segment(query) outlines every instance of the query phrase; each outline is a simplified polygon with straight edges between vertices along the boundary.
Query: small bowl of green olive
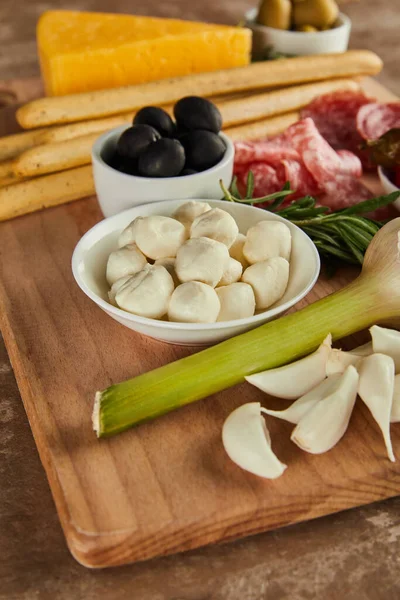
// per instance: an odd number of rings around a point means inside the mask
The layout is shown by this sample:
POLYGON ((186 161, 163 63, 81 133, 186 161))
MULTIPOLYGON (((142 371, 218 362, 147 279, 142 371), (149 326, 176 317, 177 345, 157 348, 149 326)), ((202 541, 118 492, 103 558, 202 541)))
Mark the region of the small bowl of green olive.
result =
POLYGON ((310 55, 324 53, 338 53, 347 51, 351 28, 351 19, 339 11, 335 0, 268 0, 261 2, 260 6, 246 12, 245 17, 245 25, 253 31, 253 57, 257 59, 272 57, 300 55, 310 55))
POLYGON ((222 118, 218 108, 209 100, 195 96, 181 98, 174 106, 173 115, 158 106, 147 106, 136 112, 131 126, 122 126, 105 133, 96 140, 92 150, 93 173, 97 196, 103 214, 107 217, 136 206, 162 200, 176 200, 186 198, 222 199, 220 180, 229 188, 233 174, 234 148, 233 142, 221 132, 222 118))

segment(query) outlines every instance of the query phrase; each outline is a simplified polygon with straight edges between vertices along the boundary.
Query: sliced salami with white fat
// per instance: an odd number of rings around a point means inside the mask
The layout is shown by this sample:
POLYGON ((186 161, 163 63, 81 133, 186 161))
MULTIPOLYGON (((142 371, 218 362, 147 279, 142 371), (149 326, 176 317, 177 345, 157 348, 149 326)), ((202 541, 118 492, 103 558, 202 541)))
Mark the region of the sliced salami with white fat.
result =
POLYGON ((372 140, 377 139, 392 128, 400 128, 400 102, 398 103, 381 104, 379 103, 369 103, 359 109, 356 121, 357 129, 360 135, 366 140, 372 140))
POLYGON ((324 187, 325 193, 318 198, 319 203, 322 205, 327 206, 333 211, 349 207, 371 198, 373 197, 372 192, 358 180, 349 175, 341 174, 343 175, 338 175, 333 179, 324 183, 324 187))
POLYGON ((338 150, 337 153, 341 160, 341 173, 351 175, 357 178, 361 177, 362 173, 362 165, 361 161, 354 153, 347 150, 338 150))
POLYGON ((235 143, 235 165, 242 165, 254 162, 264 162, 273 165, 277 165, 285 158, 296 160, 300 158, 298 152, 287 144, 275 143, 273 141, 257 142, 239 142, 235 143))

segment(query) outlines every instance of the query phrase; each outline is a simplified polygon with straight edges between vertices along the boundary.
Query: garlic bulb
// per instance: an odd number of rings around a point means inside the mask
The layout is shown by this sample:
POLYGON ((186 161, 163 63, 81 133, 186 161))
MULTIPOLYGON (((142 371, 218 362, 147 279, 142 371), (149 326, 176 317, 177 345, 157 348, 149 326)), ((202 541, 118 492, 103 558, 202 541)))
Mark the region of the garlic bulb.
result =
POLYGON ((175 287, 180 284, 180 282, 176 274, 175 269, 175 258, 167 257, 169 258, 162 258, 155 260, 154 265, 159 265, 165 267, 173 279, 175 287))
POLYGON ((395 375, 394 382, 393 400, 390 421, 394 423, 400 422, 400 375, 395 375))
POLYGON ((135 243, 136 239, 136 230, 138 223, 145 217, 138 216, 123 230, 118 239, 118 246, 121 247, 125 246, 129 244, 135 243))
POLYGON ((395 371, 396 373, 400 371, 400 332, 396 330, 385 328, 375 325, 369 329, 372 338, 373 350, 376 353, 380 353, 385 354, 393 358, 395 365, 395 371))
POLYGON ((147 263, 147 259, 135 244, 133 243, 116 250, 109 255, 106 270, 106 279, 111 286, 113 284, 119 279, 128 275, 132 275, 143 269, 147 263))
POLYGON ((175 262, 175 270, 178 277, 181 282, 198 281, 215 287, 222 277, 229 260, 229 253, 227 248, 224 244, 208 238, 195 238, 187 241, 178 250, 175 262))
POLYGON ((298 424, 308 411, 314 407, 317 403, 330 394, 335 388, 340 380, 341 374, 334 374, 324 380, 315 387, 295 401, 291 406, 284 410, 279 411, 275 410, 267 409, 262 406, 261 411, 264 413, 276 417, 294 424, 298 424))
POLYGON ((255 307, 255 299, 252 287, 248 284, 241 282, 236 282, 226 286, 216 288, 216 292, 220 301, 220 310, 217 321, 226 321, 239 319, 249 317, 254 315, 255 307))
POLYGON ((326 364, 331 348, 332 339, 330 333, 315 352, 299 360, 277 368, 268 370, 245 377, 248 382, 268 394, 281 398, 292 399, 296 399, 310 391, 324 380, 326 376, 326 364))
POLYGON ((227 212, 218 208, 214 208, 197 217, 192 223, 190 231, 190 238, 196 238, 203 237, 210 238, 224 244, 228 249, 233 244, 239 232, 235 219, 227 212))
POLYGON ((285 259, 280 257, 276 257, 252 265, 245 270, 242 276, 242 281, 251 285, 254 291, 256 300, 256 309, 259 310, 268 308, 280 299, 284 294, 288 284, 289 276, 289 262, 285 259))
POLYGON ((245 269, 250 265, 244 256, 243 252, 243 248, 247 238, 244 234, 239 233, 233 243, 229 249, 230 256, 234 259, 238 261, 242 264, 243 269, 245 269))
POLYGON ((367 406, 382 432, 384 439, 389 459, 393 462, 395 462, 390 435, 390 425, 394 388, 394 379, 395 373, 394 362, 392 358, 383 354, 376 353, 368 357, 364 358, 359 369, 359 373, 360 377, 359 382, 358 392, 362 400, 367 406))
POLYGON ((267 260, 279 256, 289 261, 291 250, 291 233, 289 227, 285 224, 281 222, 264 220, 259 222, 247 231, 247 238, 243 248, 243 253, 246 260, 251 264, 267 260))
POLYGON ((332 391, 326 397, 322 399, 302 417, 292 433, 291 440, 302 449, 313 454, 319 454, 328 451, 336 445, 343 436, 347 429, 356 398, 359 377, 355 368, 350 365, 342 375, 332 391))
POLYGON ((271 446, 271 439, 265 421, 260 413, 260 403, 255 402, 242 405, 232 412, 225 421, 222 430, 222 439, 225 450, 232 461, 243 469, 260 477, 274 479, 282 475, 287 466, 280 461, 273 452, 271 446))
POLYGON ((220 302, 217 294, 213 287, 197 281, 191 281, 178 286, 173 293, 170 300, 168 310, 168 317, 170 321, 189 323, 214 323, 217 319, 220 309, 220 302))
POLYGON ((217 287, 222 286, 226 286, 239 281, 242 275, 242 266, 240 262, 230 257, 229 258, 222 276, 217 285, 217 287))
POLYGON ((195 218, 208 211, 211 210, 211 206, 206 202, 192 200, 181 205, 173 214, 171 217, 181 222, 186 228, 190 230, 191 225, 195 218))
POLYGON ((132 276, 121 286, 117 290, 115 294, 115 302, 121 308, 127 311, 143 317, 158 319, 167 313, 169 301, 174 290, 174 284, 171 276, 163 266, 156 266, 147 264, 144 269, 132 276))
POLYGON ((187 233, 185 227, 178 221, 169 217, 154 215, 140 219, 135 227, 135 240, 137 245, 144 255, 154 260, 161 258, 171 257, 175 257, 178 250, 187 238, 187 233))

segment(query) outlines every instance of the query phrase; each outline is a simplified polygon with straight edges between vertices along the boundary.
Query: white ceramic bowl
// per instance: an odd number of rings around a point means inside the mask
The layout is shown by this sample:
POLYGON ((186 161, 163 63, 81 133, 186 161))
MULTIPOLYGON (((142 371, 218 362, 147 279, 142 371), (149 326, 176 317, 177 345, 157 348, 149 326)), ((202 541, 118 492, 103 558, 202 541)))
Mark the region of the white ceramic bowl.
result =
MULTIPOLYGON (((389 177, 387 171, 383 167, 379 166, 378 169, 378 174, 383 188, 386 194, 389 194, 393 192, 400 191, 400 189, 393 183, 389 177)), ((400 211, 400 198, 393 203, 396 208, 400 211)))
POLYGON ((223 158, 218 164, 211 168, 199 173, 182 177, 160 178, 149 178, 130 175, 120 172, 108 165, 106 161, 114 153, 117 142, 121 134, 129 126, 120 126, 100 136, 93 145, 92 154, 93 173, 97 197, 104 216, 108 217, 135 206, 157 201, 166 200, 201 198, 210 199, 221 199, 223 195, 219 183, 220 178, 228 188, 232 180, 234 156, 234 144, 225 134, 219 133, 227 148, 223 158))
POLYGON ((347 51, 351 28, 351 20, 344 13, 339 13, 337 24, 334 28, 325 31, 311 32, 302 32, 282 30, 257 24, 256 20, 258 8, 247 11, 245 15, 246 24, 253 32, 253 53, 257 54, 269 47, 278 52, 291 55, 308 55, 324 53, 338 53, 347 51))
POLYGON ((77 283, 87 296, 116 321, 135 331, 162 341, 183 345, 205 345, 215 343, 251 329, 274 318, 287 310, 303 298, 313 287, 319 275, 320 263, 318 252, 309 237, 297 227, 281 217, 261 209, 245 205, 223 201, 209 201, 211 206, 223 208, 236 219, 241 233, 246 233, 249 228, 261 220, 277 220, 285 222, 291 228, 293 249, 292 251, 289 284, 284 296, 271 308, 254 316, 238 320, 208 324, 198 324, 182 323, 154 320, 134 315, 109 304, 107 293, 109 288, 105 276, 107 259, 110 253, 117 248, 117 239, 122 230, 137 216, 160 215, 170 216, 186 200, 175 200, 149 204, 131 209, 102 221, 89 230, 78 243, 72 256, 72 270, 77 283))

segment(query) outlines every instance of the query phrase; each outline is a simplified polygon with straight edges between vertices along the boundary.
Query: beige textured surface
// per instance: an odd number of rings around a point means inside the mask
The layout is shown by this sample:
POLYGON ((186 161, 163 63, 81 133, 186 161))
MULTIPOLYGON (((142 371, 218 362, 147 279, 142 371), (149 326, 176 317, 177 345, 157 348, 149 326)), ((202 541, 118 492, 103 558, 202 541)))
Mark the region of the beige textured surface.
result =
MULTIPOLYGON (((10 600, 52 599, 171 600, 309 600, 322 598, 330 600, 397 600, 400 596, 400 579, 398 575, 400 543, 400 500, 396 499, 231 544, 152 561, 134 566, 99 572, 86 571, 74 561, 67 550, 50 494, 4 347, 0 344, 0 598, 10 600)), ((32 76, 37 74, 34 38, 34 26, 38 13, 52 6, 110 10, 110 3, 105 1, 76 0, 51 2, 3 0, 0 4, 0 78, 32 76)), ((345 8, 355 22, 352 47, 367 47, 379 53, 386 62, 381 81, 400 94, 400 78, 395 78, 398 71, 400 16, 397 0, 362 0, 345 8)), ((114 0, 112 10, 211 20, 218 22, 235 22, 251 2, 222 0, 191 3, 184 0, 141 2, 133 0, 114 0)))

